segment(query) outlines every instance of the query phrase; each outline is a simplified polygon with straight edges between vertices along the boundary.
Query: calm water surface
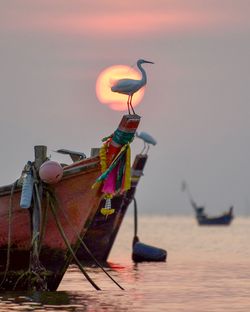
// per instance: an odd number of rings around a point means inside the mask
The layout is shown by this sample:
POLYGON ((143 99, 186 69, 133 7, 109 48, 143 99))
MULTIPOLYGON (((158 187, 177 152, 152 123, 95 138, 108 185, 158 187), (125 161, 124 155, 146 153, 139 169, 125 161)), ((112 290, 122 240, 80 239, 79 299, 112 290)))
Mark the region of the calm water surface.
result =
POLYGON ((133 221, 131 217, 125 219, 109 259, 110 263, 109 273, 124 287, 125 291, 119 290, 98 268, 87 268, 89 274, 103 291, 96 291, 87 283, 77 267, 71 266, 65 276, 57 292, 9 293, 0 293, 0 311, 85 311, 89 312, 100 311, 193 311, 231 311, 235 312, 250 311, 250 218, 237 217, 229 227, 199 227, 191 217, 148 217, 144 216, 139 219, 139 237, 142 242, 167 249, 168 253, 167 263, 145 263, 134 265, 131 260, 131 245, 133 234, 133 221))

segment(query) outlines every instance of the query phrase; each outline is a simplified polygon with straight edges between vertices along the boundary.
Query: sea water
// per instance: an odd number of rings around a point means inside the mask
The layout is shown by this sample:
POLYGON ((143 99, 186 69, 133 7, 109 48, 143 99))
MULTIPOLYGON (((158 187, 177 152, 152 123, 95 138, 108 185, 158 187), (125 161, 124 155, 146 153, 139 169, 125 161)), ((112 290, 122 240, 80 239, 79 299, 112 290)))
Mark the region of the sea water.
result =
POLYGON ((230 226, 198 226, 193 217, 160 216, 140 216, 138 234, 141 242, 166 249, 168 253, 167 261, 158 263, 144 263, 134 264, 131 259, 131 254, 133 234, 133 217, 126 217, 120 230, 109 258, 109 266, 108 271, 125 290, 120 290, 99 268, 86 268, 88 274, 103 291, 96 291, 85 279, 77 267, 73 266, 69 268, 56 292, 12 292, 0 293, 0 311, 84 311, 88 312, 105 311, 168 311, 172 312, 187 311, 194 312, 217 311, 250 312, 250 218, 236 217, 230 226))

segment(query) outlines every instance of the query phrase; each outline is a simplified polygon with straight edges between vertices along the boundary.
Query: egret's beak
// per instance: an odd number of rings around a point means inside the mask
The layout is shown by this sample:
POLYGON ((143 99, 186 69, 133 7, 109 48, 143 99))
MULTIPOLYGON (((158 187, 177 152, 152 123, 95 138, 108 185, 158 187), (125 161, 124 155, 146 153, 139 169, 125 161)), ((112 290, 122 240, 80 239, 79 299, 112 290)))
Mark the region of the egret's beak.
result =
POLYGON ((154 62, 148 61, 145 60, 144 63, 147 63, 154 64, 154 62))

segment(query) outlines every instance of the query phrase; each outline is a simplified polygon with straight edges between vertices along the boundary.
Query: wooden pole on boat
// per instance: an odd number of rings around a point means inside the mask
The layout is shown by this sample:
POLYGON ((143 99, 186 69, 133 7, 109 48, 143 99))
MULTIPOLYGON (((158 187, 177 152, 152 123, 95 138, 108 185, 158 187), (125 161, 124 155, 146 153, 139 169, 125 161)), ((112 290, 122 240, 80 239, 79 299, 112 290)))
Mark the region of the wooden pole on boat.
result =
POLYGON ((120 150, 124 142, 120 142, 124 140, 123 135, 131 136, 131 138, 133 137, 139 125, 141 116, 134 114, 136 115, 123 115, 122 119, 115 133, 118 134, 112 137, 107 153, 108 161, 110 164, 120 150))
POLYGON ((36 170, 40 170, 39 169, 43 162, 45 162, 47 158, 47 146, 41 145, 36 145, 35 147, 34 145, 35 161, 35 166, 36 170))
POLYGON ((41 145, 38 145, 34 146, 34 154, 35 158, 33 170, 33 175, 35 179, 35 185, 34 183, 35 191, 35 195, 36 193, 35 199, 36 197, 35 204, 36 210, 38 209, 37 214, 38 212, 38 218, 37 222, 39 223, 39 232, 41 232, 41 220, 42 216, 41 205, 41 199, 40 199, 42 195, 42 186, 41 184, 39 185, 37 180, 38 176, 39 169, 43 163, 47 160, 47 146, 41 145))
POLYGON ((38 173, 39 169, 42 164, 47 158, 47 147, 42 145, 38 145, 34 147, 35 160, 32 166, 32 171, 34 179, 34 183, 33 204, 32 208, 30 211, 31 216, 32 236, 31 248, 30 257, 30 270, 35 274, 36 278, 34 281, 34 286, 31 281, 31 286, 38 290, 47 290, 47 285, 44 276, 45 269, 40 262, 39 258, 40 246, 40 241, 42 218, 41 199, 42 189, 39 185, 38 178, 38 173))

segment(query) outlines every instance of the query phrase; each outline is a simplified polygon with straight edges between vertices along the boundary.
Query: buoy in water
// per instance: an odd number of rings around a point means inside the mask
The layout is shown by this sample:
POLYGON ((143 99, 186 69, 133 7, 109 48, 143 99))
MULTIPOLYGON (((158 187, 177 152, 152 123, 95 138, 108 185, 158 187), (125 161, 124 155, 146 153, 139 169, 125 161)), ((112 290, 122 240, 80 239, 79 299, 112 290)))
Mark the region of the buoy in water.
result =
POLYGON ((163 249, 145 244, 138 241, 134 243, 133 247, 132 258, 134 262, 153 261, 158 262, 162 261, 166 261, 167 253, 167 251, 163 249))
POLYGON ((42 164, 39 170, 39 175, 42 181, 49 184, 54 184, 60 181, 63 175, 63 169, 61 165, 58 162, 49 160, 42 164))
POLYGON ((134 236, 132 246, 132 260, 135 262, 151 261, 154 262, 166 261, 167 255, 167 251, 163 249, 145 244, 140 242, 137 233, 138 222, 137 217, 137 203, 135 198, 133 198, 134 202, 134 236))

